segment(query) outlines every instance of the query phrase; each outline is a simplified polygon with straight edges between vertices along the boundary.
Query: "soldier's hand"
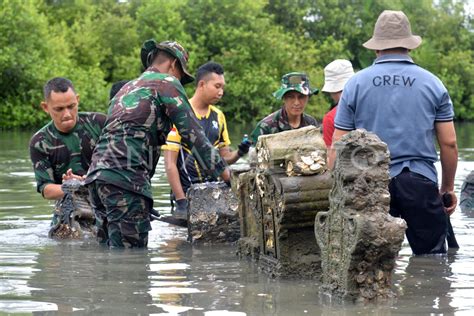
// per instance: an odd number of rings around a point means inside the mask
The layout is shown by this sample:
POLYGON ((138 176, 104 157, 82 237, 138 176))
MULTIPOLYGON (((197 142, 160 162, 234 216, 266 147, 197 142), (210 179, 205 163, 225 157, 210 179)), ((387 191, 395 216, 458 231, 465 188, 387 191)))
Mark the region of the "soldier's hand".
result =
POLYGON ((238 153, 239 157, 241 157, 248 153, 249 149, 252 144, 252 142, 247 139, 244 139, 238 146, 238 153))
POLYGON ((229 168, 225 168, 221 175, 220 176, 224 182, 227 182, 225 183, 230 184, 231 177, 231 173, 229 168))
POLYGON ((173 214, 174 217, 180 219, 187 220, 187 215, 189 206, 188 202, 186 198, 182 199, 176 200, 176 206, 172 214, 173 214))
POLYGON ((82 176, 74 174, 73 175, 72 169, 68 169, 65 174, 62 175, 62 179, 63 183, 64 181, 72 179, 76 179, 81 181, 85 180, 86 176, 82 176))

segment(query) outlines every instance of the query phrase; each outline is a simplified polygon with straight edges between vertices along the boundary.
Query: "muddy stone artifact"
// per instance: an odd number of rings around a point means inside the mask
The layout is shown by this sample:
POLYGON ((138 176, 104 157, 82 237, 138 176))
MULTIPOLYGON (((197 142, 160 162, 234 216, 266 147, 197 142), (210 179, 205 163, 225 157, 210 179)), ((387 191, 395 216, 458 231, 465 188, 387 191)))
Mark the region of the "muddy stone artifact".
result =
POLYGON ((77 179, 71 179, 63 182, 61 188, 64 193, 64 197, 56 203, 55 213, 58 215, 58 223, 51 228, 48 234, 50 238, 57 239, 78 239, 82 238, 86 235, 96 235, 96 229, 94 225, 95 217, 94 213, 89 203, 89 196, 87 188, 84 187, 83 182, 77 179))
POLYGON ((258 174, 256 179, 261 201, 261 222, 263 235, 260 241, 260 268, 269 275, 278 277, 285 276, 320 279, 321 270, 321 261, 320 250, 314 236, 314 218, 318 212, 327 211, 329 207, 328 197, 332 183, 331 175, 327 172, 321 175, 291 177, 267 174, 258 174))
POLYGON ((389 177, 389 153, 386 145, 376 135, 363 130, 357 130, 343 136, 340 141, 335 144, 337 153, 333 175, 334 181, 330 196, 330 208, 328 212, 317 213, 315 223, 315 235, 321 251, 322 261, 322 275, 323 288, 331 294, 345 298, 353 298, 359 300, 369 300, 392 297, 391 283, 395 260, 403 242, 406 225, 404 220, 389 215, 390 196, 388 191, 389 177))
POLYGON ((238 201, 235 195, 227 184, 223 182, 206 182, 208 183, 193 184, 187 192, 187 197, 189 202, 188 223, 188 237, 191 242, 206 242, 210 243, 229 242, 233 242, 238 240, 240 236, 240 228, 238 211, 238 201))
POLYGON ((325 146, 319 129, 311 126, 299 129, 270 135, 260 136, 256 148, 256 168, 239 176, 236 192, 240 200, 239 211, 241 222, 241 238, 238 243, 238 252, 241 257, 247 256, 259 261, 259 268, 271 276, 284 277, 319 278, 321 271, 320 251, 314 236, 314 218, 318 211, 327 211, 329 207, 328 195, 332 184, 331 176, 325 172, 325 146), (292 168, 290 164, 299 164, 302 168, 292 168))
POLYGON ((257 192, 256 181, 256 173, 255 169, 250 170, 250 171, 240 174, 236 177, 235 182, 232 187, 239 201, 239 210, 240 230, 241 236, 237 243, 239 256, 244 257, 249 257, 254 260, 258 260, 260 253, 260 239, 262 230, 261 223, 261 201, 257 192))

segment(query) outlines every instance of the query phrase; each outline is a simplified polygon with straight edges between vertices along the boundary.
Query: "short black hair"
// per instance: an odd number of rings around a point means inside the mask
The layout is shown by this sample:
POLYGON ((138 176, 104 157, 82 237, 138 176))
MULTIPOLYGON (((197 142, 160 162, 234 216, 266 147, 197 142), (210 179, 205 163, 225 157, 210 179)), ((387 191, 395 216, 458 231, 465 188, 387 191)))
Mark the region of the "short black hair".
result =
POLYGON ((214 74, 222 75, 224 74, 224 70, 222 65, 218 63, 211 61, 209 61, 199 67, 196 73, 195 80, 195 81, 197 85, 201 79, 202 81, 204 77, 211 73, 216 73, 214 74))
POLYGON ((109 93, 109 100, 112 100, 114 96, 118 93, 123 86, 129 82, 128 80, 120 80, 122 81, 115 82, 112 86, 109 93))
POLYGON ((59 92, 63 93, 67 92, 69 88, 75 93, 76 93, 74 87, 72 83, 69 79, 61 77, 57 77, 50 79, 45 85, 43 89, 44 99, 46 100, 50 98, 51 92, 59 92))

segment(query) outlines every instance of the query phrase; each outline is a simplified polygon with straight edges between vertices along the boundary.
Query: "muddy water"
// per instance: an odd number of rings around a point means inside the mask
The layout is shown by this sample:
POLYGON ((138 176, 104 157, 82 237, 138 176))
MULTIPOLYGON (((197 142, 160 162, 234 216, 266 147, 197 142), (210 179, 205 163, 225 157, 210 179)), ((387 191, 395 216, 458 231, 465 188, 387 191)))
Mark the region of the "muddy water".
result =
MULTIPOLYGON (((82 315, 352 315, 474 315, 474 214, 463 213, 458 209, 451 219, 461 250, 445 256, 413 257, 406 241, 400 254, 394 276, 395 289, 399 298, 384 303, 363 305, 335 301, 319 292, 319 284, 310 280, 273 280, 260 273, 253 263, 238 260, 233 246, 193 246, 186 242, 187 230, 159 222, 153 222, 148 250, 110 250, 100 247, 92 240, 69 242, 57 242, 47 238, 51 207, 35 190, 34 178, 29 161, 27 147, 30 132, 0 132, 0 314, 18 313, 40 315, 60 315, 72 313, 82 315)), ((463 179, 474 167, 474 124, 457 125, 460 151, 460 161, 456 178, 456 189, 458 193, 463 179)), ((156 208, 167 213, 169 188, 163 175, 163 166, 160 160, 157 175, 152 179, 156 208)))

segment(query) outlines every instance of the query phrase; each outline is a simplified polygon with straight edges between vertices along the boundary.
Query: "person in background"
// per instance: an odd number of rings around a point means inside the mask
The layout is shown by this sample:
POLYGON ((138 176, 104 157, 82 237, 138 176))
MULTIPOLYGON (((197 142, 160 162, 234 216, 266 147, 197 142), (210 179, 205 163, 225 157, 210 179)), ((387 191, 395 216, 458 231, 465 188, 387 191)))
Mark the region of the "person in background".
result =
POLYGON ((106 125, 95 149, 85 183, 89 189, 92 204, 95 212, 98 231, 98 241, 112 248, 121 248, 146 247, 148 243, 148 233, 151 229, 150 219, 153 203, 150 180, 154 174, 159 157, 161 145, 165 144, 167 136, 174 124, 181 135, 182 141, 200 157, 199 162, 204 172, 216 177, 220 175, 224 181, 230 181, 230 173, 225 163, 207 139, 189 104, 183 85, 195 80, 187 71, 188 53, 178 42, 172 41, 157 42, 149 39, 144 44, 141 51, 141 61, 146 70, 136 79, 125 84, 111 101, 106 125))
POLYGON ((319 89, 311 89, 308 76, 304 73, 300 72, 291 72, 283 76, 281 80, 281 86, 273 95, 279 100, 283 100, 283 105, 280 109, 269 115, 257 123, 256 127, 250 135, 250 139, 254 145, 257 141, 259 136, 262 135, 278 133, 284 131, 300 128, 311 125, 319 127, 317 120, 304 112, 310 97, 318 93, 319 89))
MULTIPOLYGON (((85 176, 90 165, 93 151, 105 124, 106 116, 101 113, 94 113, 78 112, 79 104, 79 96, 76 92, 72 82, 68 78, 56 77, 48 81, 43 88, 44 99, 41 103, 41 107, 50 116, 51 121, 34 134, 30 141, 29 148, 37 186, 37 190, 46 199, 60 201, 64 196, 61 186, 63 179, 69 179, 75 177, 79 179, 85 176)), ((57 225, 59 216, 57 206, 52 221, 52 226, 57 225)))
POLYGON ((113 84, 110 90, 109 95, 109 101, 113 101, 112 100, 115 96, 120 90, 123 86, 129 82, 129 80, 121 80, 114 83, 113 84))
MULTIPOLYGON (((224 94, 225 83, 224 70, 220 64, 211 61, 199 67, 196 74, 196 89, 193 97, 189 99, 192 108, 207 138, 214 147, 218 150, 221 157, 229 164, 234 163, 247 153, 250 146, 250 142, 244 141, 239 145, 237 151, 231 151, 229 147, 230 143, 225 116, 223 112, 214 106, 221 99, 224 94)), ((186 220, 188 205, 186 197, 186 192, 192 184, 213 181, 217 181, 216 177, 206 175, 200 167, 190 148, 186 144, 181 141, 181 136, 174 125, 172 129, 168 135, 166 145, 162 146, 165 160, 165 165, 167 176, 173 193, 171 200, 173 206, 172 211, 173 216, 180 219, 186 220)))
POLYGON ((330 148, 332 143, 332 138, 334 131, 334 119, 336 114, 338 102, 339 102, 344 86, 348 80, 354 73, 352 65, 350 61, 343 59, 336 59, 327 65, 324 69, 325 82, 321 92, 328 92, 334 103, 332 105, 330 111, 325 114, 323 118, 323 138, 327 148, 330 148))
POLYGON ((390 212, 392 216, 403 218, 407 223, 406 237, 414 254, 429 254, 446 253, 446 241, 449 217, 454 211, 458 200, 453 190, 458 157, 456 135, 453 122, 454 114, 452 102, 446 88, 435 75, 415 64, 408 52, 421 45, 421 37, 412 34, 409 20, 403 12, 386 10, 381 13, 375 25, 373 37, 362 45, 367 48, 374 51, 377 57, 373 65, 355 74, 346 84, 337 110, 332 148, 329 152, 329 167, 333 166, 335 157, 336 143, 343 135, 355 129, 362 128, 374 133, 387 144, 391 156, 389 190, 391 195, 390 212), (437 171, 434 165, 438 158, 434 142, 434 136, 439 144, 442 175, 440 189, 437 183, 437 171), (450 205, 443 206, 442 195, 446 195, 451 201, 450 205))

